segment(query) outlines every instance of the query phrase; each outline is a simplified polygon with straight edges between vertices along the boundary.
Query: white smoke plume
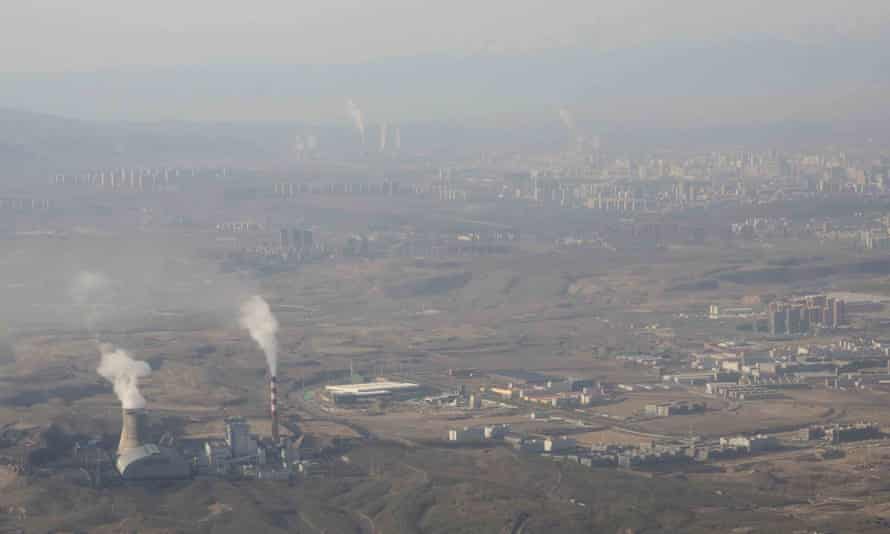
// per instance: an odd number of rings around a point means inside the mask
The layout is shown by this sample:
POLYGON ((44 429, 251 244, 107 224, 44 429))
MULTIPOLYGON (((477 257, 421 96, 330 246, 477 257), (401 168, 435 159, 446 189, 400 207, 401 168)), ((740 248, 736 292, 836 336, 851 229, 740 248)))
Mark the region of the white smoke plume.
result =
POLYGON ((347 101, 347 111, 353 121, 354 124, 361 137, 362 144, 365 145, 365 126, 362 112, 350 97, 347 101))
POLYGON ((380 126, 380 144, 379 148, 380 152, 384 152, 387 146, 388 126, 388 122, 383 122, 380 126))
POLYGON ((92 333, 96 332, 97 324, 103 317, 104 313, 110 308, 113 295, 113 285, 111 279, 99 272, 81 271, 75 277, 69 289, 69 293, 72 299, 81 310, 84 315, 84 320, 87 330, 92 333))
POLYGON ((564 125, 568 130, 573 131, 576 129, 576 124, 573 116, 569 110, 565 108, 560 108, 558 111, 559 117, 564 125))
POLYGON ((242 304, 241 309, 240 325, 249 331, 252 338, 264 352, 271 377, 277 376, 277 360, 278 344, 276 336, 279 325, 268 304, 261 296, 253 296, 242 304))
POLYGON ((113 388, 124 409, 137 409, 145 407, 146 401, 139 389, 139 379, 147 377, 151 374, 151 368, 146 362, 133 359, 127 351, 117 348, 110 344, 102 343, 99 347, 101 359, 97 372, 107 380, 113 384, 113 388))

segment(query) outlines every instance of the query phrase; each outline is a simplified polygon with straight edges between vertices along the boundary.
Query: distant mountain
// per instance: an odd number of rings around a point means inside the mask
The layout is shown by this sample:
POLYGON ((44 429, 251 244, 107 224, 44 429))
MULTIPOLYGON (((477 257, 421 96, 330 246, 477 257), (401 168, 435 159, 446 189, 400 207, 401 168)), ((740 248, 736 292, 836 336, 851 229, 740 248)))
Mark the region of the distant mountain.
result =
POLYGON ((706 124, 787 118, 866 117, 876 112, 890 117, 890 101, 885 92, 890 83, 890 35, 879 42, 843 39, 807 44, 758 36, 719 43, 673 42, 602 52, 586 49, 558 49, 520 54, 455 57, 441 55, 395 58, 354 65, 218 65, 46 75, 0 75, 0 105, 53 112, 72 117, 120 119, 281 120, 337 121, 346 125, 345 97, 353 97, 364 110, 369 121, 464 121, 493 116, 503 121, 514 115, 554 117, 554 109, 563 104, 592 119, 667 123, 706 124))
POLYGON ((329 152, 358 150, 358 137, 345 111, 345 99, 352 96, 365 113, 369 147, 375 146, 380 122, 398 123, 405 152, 436 156, 509 147, 518 149, 563 147, 576 135, 602 135, 607 148, 621 150, 643 146, 792 145, 799 143, 887 140, 890 120, 890 34, 880 42, 842 39, 811 44, 759 37, 718 43, 677 42, 602 52, 581 48, 549 50, 522 54, 404 57, 351 65, 217 65, 42 75, 0 74, 0 173, 35 174, 101 165, 226 164, 271 164, 290 161, 296 135, 313 134, 329 152), (574 113, 579 130, 568 133, 555 113, 563 105, 574 113), (16 111, 28 109, 60 116, 16 111))

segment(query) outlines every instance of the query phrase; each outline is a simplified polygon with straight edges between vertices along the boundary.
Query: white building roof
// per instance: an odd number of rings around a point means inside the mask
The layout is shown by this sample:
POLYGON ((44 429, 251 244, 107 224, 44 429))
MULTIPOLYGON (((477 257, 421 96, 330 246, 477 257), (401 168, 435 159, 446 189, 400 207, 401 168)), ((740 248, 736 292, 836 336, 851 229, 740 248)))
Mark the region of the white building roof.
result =
POLYGON ((366 395, 370 393, 385 391, 403 391, 417 389, 419 386, 413 383, 389 382, 368 382, 368 383, 333 385, 329 385, 325 386, 325 390, 331 393, 336 394, 366 395))

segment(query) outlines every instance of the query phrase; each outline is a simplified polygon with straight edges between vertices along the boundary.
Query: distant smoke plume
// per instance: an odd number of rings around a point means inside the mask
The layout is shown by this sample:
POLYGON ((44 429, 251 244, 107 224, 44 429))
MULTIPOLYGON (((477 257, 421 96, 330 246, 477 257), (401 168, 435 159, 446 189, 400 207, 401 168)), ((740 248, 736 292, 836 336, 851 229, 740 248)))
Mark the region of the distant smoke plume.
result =
POLYGON ((83 312, 85 325, 88 331, 95 334, 97 325, 102 316, 103 312, 110 306, 113 293, 113 285, 111 279, 99 272, 81 271, 75 277, 69 290, 70 296, 75 303, 83 312))
POLYGON ((110 344, 104 343, 99 346, 101 361, 97 371, 102 376, 113 384, 114 391, 121 403, 123 409, 139 409, 145 407, 146 402, 139 389, 138 379, 148 377, 151 373, 151 368, 146 362, 133 359, 127 351, 117 348, 110 344))
POLYGON ((388 126, 387 122, 383 122, 380 126, 380 144, 379 148, 380 152, 384 152, 387 146, 388 126))
POLYGON ((362 112, 351 98, 347 100, 347 110, 355 126, 361 137, 362 144, 365 145, 365 126, 362 112))
POLYGON ((279 327, 279 323, 271 311, 267 302, 261 296, 253 296, 242 304, 240 322, 241 326, 249 331, 250 335, 263 351, 265 355, 271 377, 277 376, 277 360, 278 344, 276 336, 279 327))
POLYGON ((573 116, 569 110, 565 108, 559 108, 558 112, 560 119, 567 129, 574 132, 576 128, 575 120, 573 116))

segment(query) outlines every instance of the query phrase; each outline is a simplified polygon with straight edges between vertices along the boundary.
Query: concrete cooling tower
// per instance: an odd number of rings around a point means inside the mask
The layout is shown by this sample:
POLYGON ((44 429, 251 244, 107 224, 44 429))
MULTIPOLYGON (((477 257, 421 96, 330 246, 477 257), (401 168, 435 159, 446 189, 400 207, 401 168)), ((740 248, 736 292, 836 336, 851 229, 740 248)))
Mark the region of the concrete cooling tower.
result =
POLYGON ((144 428, 146 415, 145 410, 141 409, 124 409, 123 414, 122 427, 118 449, 117 451, 119 456, 129 449, 134 449, 140 447, 143 443, 144 428))
POLYGON ((123 420, 116 465, 122 478, 130 481, 145 480, 178 479, 190 478, 191 474, 191 469, 187 462, 173 449, 159 447, 154 444, 145 443, 145 428, 146 412, 142 409, 124 409, 123 414, 123 420))

